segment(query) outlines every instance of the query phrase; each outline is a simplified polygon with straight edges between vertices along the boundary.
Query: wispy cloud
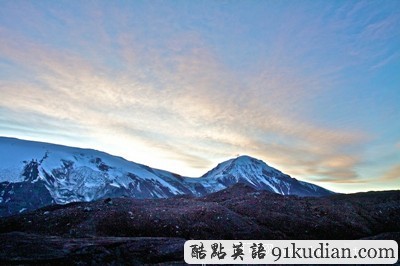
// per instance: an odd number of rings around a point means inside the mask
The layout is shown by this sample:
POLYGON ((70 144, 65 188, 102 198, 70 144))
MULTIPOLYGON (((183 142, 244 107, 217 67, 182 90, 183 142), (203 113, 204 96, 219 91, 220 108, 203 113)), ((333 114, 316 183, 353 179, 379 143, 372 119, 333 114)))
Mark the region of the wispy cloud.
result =
MULTIPOLYGON (((331 17, 330 5, 312 21, 303 13, 287 13, 279 27, 276 38, 266 43, 261 57, 248 66, 251 71, 234 68, 226 62, 218 47, 201 32, 192 30, 190 25, 178 24, 173 9, 164 7, 165 17, 154 17, 153 11, 132 13, 113 7, 107 10, 94 4, 85 4, 79 17, 72 9, 63 10, 53 6, 44 12, 31 5, 23 8, 33 9, 29 19, 22 18, 21 24, 32 28, 32 35, 0 26, 0 60, 6 60, 20 69, 25 78, 10 76, 0 81, 0 110, 3 115, 0 121, 0 130, 29 131, 33 128, 51 133, 71 136, 75 133, 87 138, 96 139, 105 151, 119 152, 133 160, 185 174, 198 175, 222 159, 245 153, 259 157, 290 174, 306 177, 311 181, 338 183, 364 183, 356 169, 363 160, 362 147, 371 140, 371 134, 356 127, 317 122, 309 112, 321 112, 313 107, 319 96, 334 91, 334 84, 340 84, 341 71, 357 62, 364 64, 366 51, 379 48, 366 45, 353 50, 357 38, 369 38, 366 33, 350 37, 345 33, 354 21, 353 15, 339 10, 331 17), (158 164, 163 160, 184 162, 178 166, 186 165, 187 169, 179 169, 174 165, 158 164), (46 28, 46 11, 59 21, 46 28), (44 35, 57 32, 57 38, 49 42, 43 41, 44 35), (141 25, 133 19, 136 15, 141 17, 141 25), (332 50, 338 50, 337 56, 328 55, 332 50), (121 140, 132 145, 120 145, 121 140), (60 45, 56 40, 68 42, 60 45), (109 16, 116 19, 109 22, 109 16), (145 157, 144 152, 153 155, 145 157), (337 20, 342 15, 345 19, 337 20), (317 59, 322 54, 324 59, 317 59)), ((368 23, 364 28, 374 36, 388 37, 386 32, 392 32, 397 18, 368 23)), ((211 21, 210 24, 218 28, 223 21, 211 21)), ((363 7, 354 8, 352 12, 359 12, 363 7)), ((237 31, 246 31, 243 25, 237 31)))
MULTIPOLYGON (((363 140, 363 135, 350 132, 341 132, 319 127, 307 121, 296 120, 285 114, 284 94, 289 94, 290 90, 280 93, 279 88, 289 87, 294 91, 308 90, 301 82, 286 81, 278 73, 276 77, 270 72, 270 79, 266 79, 263 86, 260 81, 257 87, 249 89, 240 84, 239 79, 233 75, 218 62, 209 50, 200 47, 183 54, 172 56, 165 61, 156 53, 151 56, 156 63, 149 63, 158 77, 155 83, 139 81, 125 73, 114 78, 107 76, 108 73, 84 60, 70 55, 53 53, 46 48, 41 49, 34 45, 21 50, 8 50, 7 56, 17 62, 22 58, 35 66, 36 70, 40 69, 38 76, 39 85, 23 84, 12 82, 1 84, 5 96, 0 104, 11 110, 24 110, 63 120, 69 120, 87 128, 88 131, 102 131, 130 136, 172 157, 186 161, 188 165, 204 169, 212 164, 206 157, 228 157, 240 152, 255 153, 282 167, 307 167, 303 174, 322 174, 331 175, 340 171, 322 171, 318 168, 336 169, 340 168, 352 172, 351 167, 356 160, 350 156, 344 157, 339 151, 341 146, 357 142, 363 140), (290 142, 290 145, 273 145, 274 138, 279 138, 290 142), (309 161, 297 160, 305 154, 309 161), (260 94, 268 97, 267 103, 260 94), (281 102, 282 106, 278 106, 274 102, 281 102), (253 142, 259 137, 259 142, 253 142)), ((293 96, 301 100, 301 93, 293 96)))
POLYGON ((400 181, 400 164, 399 164, 392 166, 389 170, 384 173, 384 175, 380 178, 380 182, 381 181, 389 182, 397 180, 400 181))

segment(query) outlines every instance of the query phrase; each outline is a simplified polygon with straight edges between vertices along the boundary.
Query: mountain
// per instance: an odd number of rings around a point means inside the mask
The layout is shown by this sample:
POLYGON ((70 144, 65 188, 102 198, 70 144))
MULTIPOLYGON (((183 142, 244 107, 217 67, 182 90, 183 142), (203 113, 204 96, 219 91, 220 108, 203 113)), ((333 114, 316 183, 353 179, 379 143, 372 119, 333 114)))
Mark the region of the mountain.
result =
POLYGON ((5 216, 36 209, 51 204, 64 204, 72 202, 87 202, 104 198, 125 197, 142 199, 147 198, 166 198, 181 195, 201 196, 224 189, 238 183, 245 183, 259 190, 266 190, 284 195, 313 196, 322 196, 332 194, 332 192, 312 184, 297 180, 271 167, 259 160, 247 156, 243 156, 223 162, 200 178, 190 178, 125 160, 125 159, 95 150, 76 148, 53 144, 0 137, 0 216, 5 216))
POLYGON ((245 183, 259 190, 265 190, 284 195, 313 196, 321 196, 333 194, 332 192, 316 185, 298 180, 287 175, 276 169, 269 166, 263 161, 247 156, 242 156, 224 162, 202 176, 201 180, 207 180, 207 183, 215 183, 224 187, 229 187, 237 183, 245 183))

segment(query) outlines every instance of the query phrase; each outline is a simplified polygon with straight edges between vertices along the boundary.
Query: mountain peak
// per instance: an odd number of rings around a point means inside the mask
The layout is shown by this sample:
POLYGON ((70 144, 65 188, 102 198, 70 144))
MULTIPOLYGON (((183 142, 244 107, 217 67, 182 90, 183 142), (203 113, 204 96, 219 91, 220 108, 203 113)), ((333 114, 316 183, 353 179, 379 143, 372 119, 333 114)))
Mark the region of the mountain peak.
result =
POLYGON ((246 184, 254 189, 265 190, 285 195, 318 196, 329 194, 329 192, 317 186, 296 180, 269 166, 262 161, 247 155, 243 155, 223 162, 200 178, 194 178, 182 177, 175 174, 128 161, 122 158, 94 150, 77 148, 46 143, 6 138, 0 138, 0 216, 8 215, 29 210, 53 203, 62 204, 79 201, 90 201, 106 197, 161 198, 171 197, 179 195, 188 195, 201 196, 227 188, 239 183, 246 184), (30 191, 41 192, 32 194, 30 191))
POLYGON ((237 160, 257 160, 257 159, 248 155, 240 155, 235 158, 237 160))
POLYGON ((211 180, 217 184, 221 184, 225 187, 229 187, 235 184, 240 183, 248 184, 254 188, 261 190, 265 190, 284 195, 294 195, 305 196, 310 195, 319 196, 331 194, 332 192, 312 184, 295 179, 268 165, 263 161, 247 155, 242 155, 218 164, 215 168, 206 173, 203 177, 206 180, 211 180))
POLYGON ((248 166, 250 165, 255 167, 267 169, 271 171, 276 171, 280 172, 280 171, 270 166, 262 160, 246 155, 242 155, 228 161, 226 162, 231 162, 235 164, 237 166, 248 166))
POLYGON ((261 172, 275 172, 280 173, 280 171, 269 166, 263 161, 247 155, 242 155, 235 158, 230 159, 219 164, 215 168, 203 175, 203 177, 217 177, 223 175, 231 175, 236 176, 240 175, 245 176, 254 174, 258 175, 263 173, 261 172))
POLYGON ((233 159, 232 160, 239 164, 249 164, 253 163, 262 162, 262 161, 250 156, 246 155, 241 155, 233 159))

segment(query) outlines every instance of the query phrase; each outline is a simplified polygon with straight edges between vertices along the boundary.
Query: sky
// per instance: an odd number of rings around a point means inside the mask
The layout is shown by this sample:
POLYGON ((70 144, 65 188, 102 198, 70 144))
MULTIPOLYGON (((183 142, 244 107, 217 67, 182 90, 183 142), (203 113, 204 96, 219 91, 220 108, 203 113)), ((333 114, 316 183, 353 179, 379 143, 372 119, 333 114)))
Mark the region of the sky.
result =
POLYGON ((337 192, 400 189, 400 1, 316 1, 255 1, 178 1, 44 1, 0 0, 0 135, 101 150, 140 163, 192 177, 199 177, 222 161, 244 154, 261 159, 270 165, 296 178, 317 184, 337 192))

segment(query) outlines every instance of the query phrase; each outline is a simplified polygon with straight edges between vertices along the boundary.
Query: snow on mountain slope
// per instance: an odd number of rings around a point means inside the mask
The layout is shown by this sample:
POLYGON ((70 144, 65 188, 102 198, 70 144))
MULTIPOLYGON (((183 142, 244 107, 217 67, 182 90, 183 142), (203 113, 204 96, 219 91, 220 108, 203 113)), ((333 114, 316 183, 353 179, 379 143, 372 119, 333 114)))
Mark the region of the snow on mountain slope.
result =
POLYGON ((292 178, 278 170, 269 166, 262 161, 248 156, 241 156, 234 159, 231 159, 222 163, 201 177, 199 181, 203 183, 214 183, 225 188, 237 183, 245 183, 259 190, 266 190, 280 194, 285 195, 312 196, 322 196, 332 194, 332 192, 318 186, 292 178))
MULTIPOLYGON (((124 159, 94 150, 74 148, 58 145, 7 138, 0 138, 0 193, 0 205, 7 203, 9 207, 15 199, 15 187, 28 187, 25 193, 30 194, 31 186, 40 187, 42 192, 47 190, 53 202, 61 204, 79 201, 90 201, 105 197, 125 196, 139 198, 161 198, 190 193, 186 187, 181 185, 182 180, 172 176, 158 174, 149 167, 131 162, 124 159)), ((17 207, 27 208, 16 203, 17 207)), ((20 193, 24 192, 23 188, 20 193)))
POLYGON ((200 196, 221 190, 238 183, 246 183, 258 189, 267 190, 284 195, 317 196, 330 194, 331 192, 317 186, 304 182, 298 181, 267 165, 261 161, 247 156, 243 156, 223 162, 200 178, 193 178, 183 177, 176 174, 128 161, 119 157, 95 150, 76 148, 52 144, 0 137, 0 216, 8 215, 22 211, 30 210, 54 203, 62 204, 81 201, 90 201, 108 197, 159 198, 171 197, 177 195, 191 195, 200 196))

